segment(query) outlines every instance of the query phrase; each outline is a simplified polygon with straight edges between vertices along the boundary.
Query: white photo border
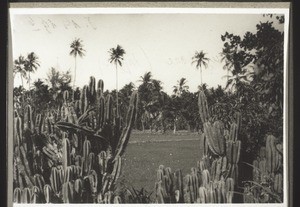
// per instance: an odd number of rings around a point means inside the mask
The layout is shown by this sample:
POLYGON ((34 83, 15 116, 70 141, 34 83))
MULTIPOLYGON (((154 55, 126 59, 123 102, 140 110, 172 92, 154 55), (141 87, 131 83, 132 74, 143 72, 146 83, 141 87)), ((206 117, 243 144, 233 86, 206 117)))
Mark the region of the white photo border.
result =
MULTIPOLYGON (((261 206, 284 207, 288 206, 288 201, 289 197, 288 192, 289 188, 288 183, 288 177, 289 173, 288 164, 289 163, 288 154, 289 139, 288 134, 288 120, 289 122, 288 111, 288 71, 288 49, 290 8, 185 8, 163 8, 159 7, 155 8, 143 7, 138 7, 134 8, 126 7, 95 8, 91 7, 92 8, 9 8, 9 15, 10 20, 9 24, 9 28, 12 28, 13 22, 13 18, 15 15, 28 14, 282 14, 285 16, 284 29, 284 110, 283 108, 284 114, 283 121, 284 125, 283 129, 284 163, 284 190, 283 203, 277 204, 243 204, 205 204, 205 206, 248 206, 261 206)), ((88 207, 97 206, 100 204, 92 204, 89 203, 85 204, 13 204, 13 206, 18 207, 28 206, 32 207, 57 206, 79 206, 88 207)), ((8 192, 12 192, 12 153, 8 153, 8 192)), ((109 206, 131 206, 133 205, 138 207, 143 206, 155 205, 156 206, 171 206, 168 204, 105 204, 109 206)), ((12 151, 12 141, 9 137, 12 137, 13 131, 13 127, 8 127, 9 131, 8 132, 8 151, 12 151)), ((8 70, 9 80, 8 84, 9 90, 12 92, 13 86, 12 71, 8 70)), ((10 52, 9 69, 12 68, 12 46, 10 43, 10 52)), ((171 204, 173 206, 180 206, 193 207, 198 204, 171 204)), ((12 116, 7 116, 10 118, 8 122, 10 126, 13 126, 12 116)), ((8 205, 13 196, 8 194, 8 205)), ((11 113, 13 111, 12 104, 8 104, 11 113)), ((11 96, 8 103, 12 103, 12 93, 8 96, 11 96)), ((9 36, 11 42, 13 34, 12 30, 9 36)))

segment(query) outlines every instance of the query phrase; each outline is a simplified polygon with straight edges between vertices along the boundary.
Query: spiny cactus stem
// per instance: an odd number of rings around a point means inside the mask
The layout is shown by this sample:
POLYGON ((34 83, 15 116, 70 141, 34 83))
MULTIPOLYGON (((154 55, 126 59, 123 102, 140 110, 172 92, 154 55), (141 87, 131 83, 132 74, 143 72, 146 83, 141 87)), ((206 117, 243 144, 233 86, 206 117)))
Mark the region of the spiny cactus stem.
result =
POLYGON ((128 111, 129 118, 129 122, 127 123, 127 127, 123 130, 120 141, 119 142, 117 148, 117 152, 113 161, 114 163, 119 155, 121 157, 125 150, 125 148, 129 140, 130 134, 134 123, 135 115, 137 109, 135 106, 134 102, 137 101, 138 96, 137 92, 132 94, 131 104, 128 111))
POLYGON ((23 146, 19 146, 20 156, 21 154, 21 159, 20 159, 23 165, 25 170, 24 171, 26 175, 29 179, 31 185, 35 184, 34 183, 34 181, 32 177, 31 178, 31 174, 32 174, 28 165, 29 164, 27 158, 26 159, 26 154, 25 150, 23 146))

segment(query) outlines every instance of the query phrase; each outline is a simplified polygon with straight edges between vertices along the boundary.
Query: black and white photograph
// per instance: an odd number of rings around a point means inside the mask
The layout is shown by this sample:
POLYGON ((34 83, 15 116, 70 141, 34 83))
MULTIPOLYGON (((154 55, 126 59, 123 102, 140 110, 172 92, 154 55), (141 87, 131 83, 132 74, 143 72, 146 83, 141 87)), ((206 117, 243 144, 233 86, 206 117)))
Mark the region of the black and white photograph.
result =
POLYGON ((184 204, 247 204, 251 203, 287 206, 288 197, 287 154, 287 107, 288 39, 289 9, 255 8, 228 9, 222 8, 67 8, 10 8, 10 21, 12 50, 11 67, 12 119, 11 155, 11 190, 13 204, 184 204))

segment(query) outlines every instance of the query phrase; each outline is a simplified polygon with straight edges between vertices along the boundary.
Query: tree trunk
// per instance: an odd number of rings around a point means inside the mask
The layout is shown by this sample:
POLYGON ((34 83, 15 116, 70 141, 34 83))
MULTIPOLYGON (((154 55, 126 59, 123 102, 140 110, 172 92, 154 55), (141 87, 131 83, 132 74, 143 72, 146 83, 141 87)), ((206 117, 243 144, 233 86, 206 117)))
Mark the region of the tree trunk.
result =
POLYGON ((173 132, 175 135, 176 131, 176 121, 174 121, 174 127, 173 132))
POLYGON ((21 72, 20 74, 22 86, 24 89, 23 78, 21 72))
POLYGON ((164 121, 162 119, 162 121, 161 124, 162 122, 161 127, 161 132, 164 133, 165 133, 166 130, 164 121))
POLYGON ((30 71, 29 73, 29 77, 28 81, 29 85, 29 92, 30 90, 30 81, 31 77, 30 76, 30 71))
POLYGON ((119 111, 118 96, 118 72, 117 63, 116 65, 116 100, 117 110, 116 108, 117 117, 119 117, 119 111))
POLYGON ((189 123, 187 125, 187 129, 190 133, 191 131, 191 127, 189 123))
POLYGON ((202 68, 200 66, 200 75, 201 85, 202 87, 202 68))
POLYGON ((75 62, 74 75, 73 88, 74 90, 75 87, 76 75, 77 64, 76 57, 78 56, 75 56, 75 62))
POLYGON ((145 129, 144 122, 142 120, 142 130, 144 133, 145 129))

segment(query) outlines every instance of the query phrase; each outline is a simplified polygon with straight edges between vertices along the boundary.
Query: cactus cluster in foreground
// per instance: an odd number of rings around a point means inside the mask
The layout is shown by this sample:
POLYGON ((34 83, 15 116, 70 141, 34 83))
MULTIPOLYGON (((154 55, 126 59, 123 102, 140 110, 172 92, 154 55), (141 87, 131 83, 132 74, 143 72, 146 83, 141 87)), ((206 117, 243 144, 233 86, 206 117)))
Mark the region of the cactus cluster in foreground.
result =
POLYGON ((259 156, 253 162, 253 181, 246 183, 244 191, 244 202, 251 203, 260 203, 279 202, 283 202, 283 150, 282 143, 276 143, 276 139, 273 135, 266 136, 266 146, 261 147, 259 152, 259 156))
POLYGON ((156 202, 159 203, 232 203, 233 194, 234 188, 234 179, 229 177, 225 179, 222 175, 219 179, 218 179, 210 174, 209 169, 203 168, 205 166, 199 163, 198 168, 192 168, 191 173, 183 177, 181 171, 179 170, 172 172, 170 167, 165 168, 163 165, 159 166, 157 173, 157 181, 155 185, 156 191, 156 202))
POLYGON ((240 156, 241 142, 238 138, 238 134, 241 120, 240 113, 236 113, 236 123, 232 123, 230 129, 225 129, 224 124, 220 121, 216 121, 212 123, 206 99, 204 92, 200 91, 199 94, 198 104, 200 117, 203 123, 204 133, 201 134, 201 145, 203 149, 203 158, 197 163, 197 167, 192 168, 190 173, 183 177, 180 169, 172 173, 170 168, 165 168, 162 164, 157 171, 156 194, 156 203, 232 203, 235 189, 238 178, 238 165, 240 156))
POLYGON ((19 203, 78 203, 82 202, 95 203, 120 203, 122 198, 114 193, 116 182, 120 176, 122 167, 122 156, 125 151, 136 116, 138 96, 137 92, 133 92, 128 109, 127 115, 124 126, 121 125, 121 117, 117 117, 113 105, 113 99, 111 95, 104 97, 103 90, 103 81, 99 80, 96 90, 95 82, 95 78, 91 77, 89 85, 85 86, 81 92, 79 100, 74 100, 74 94, 71 98, 68 90, 63 93, 64 103, 57 109, 50 109, 42 114, 36 114, 30 105, 27 106, 22 114, 21 110, 15 110, 14 128, 14 202, 19 203))

